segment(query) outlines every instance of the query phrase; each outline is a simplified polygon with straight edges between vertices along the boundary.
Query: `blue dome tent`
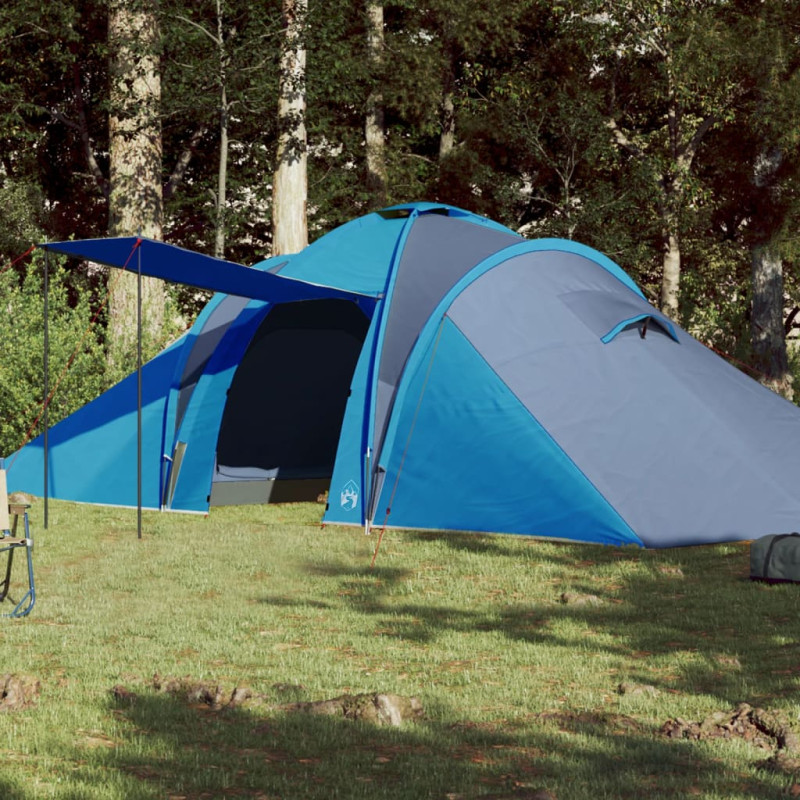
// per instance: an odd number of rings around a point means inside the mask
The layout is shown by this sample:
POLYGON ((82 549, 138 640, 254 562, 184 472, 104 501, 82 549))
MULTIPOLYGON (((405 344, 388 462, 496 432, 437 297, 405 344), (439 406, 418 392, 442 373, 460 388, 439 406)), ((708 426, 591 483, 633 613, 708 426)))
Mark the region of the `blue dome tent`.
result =
MULTIPOLYGON (((211 505, 313 498, 329 487, 326 523, 512 533, 600 543, 664 547, 747 539, 798 528, 800 501, 794 479, 800 466, 800 410, 733 368, 653 308, 623 270, 602 254, 571 241, 525 239, 497 223, 449 206, 412 203, 368 215, 341 226, 294 256, 272 258, 251 269, 151 241, 142 243, 143 272, 218 290, 189 332, 142 368, 143 506, 204 513, 211 505)), ((134 374, 49 431, 48 495, 76 501, 136 506, 136 378, 134 374)), ((10 457, 9 489, 44 493, 41 436, 10 457)), ((123 267, 131 241, 96 240, 48 245, 51 249, 123 267)))

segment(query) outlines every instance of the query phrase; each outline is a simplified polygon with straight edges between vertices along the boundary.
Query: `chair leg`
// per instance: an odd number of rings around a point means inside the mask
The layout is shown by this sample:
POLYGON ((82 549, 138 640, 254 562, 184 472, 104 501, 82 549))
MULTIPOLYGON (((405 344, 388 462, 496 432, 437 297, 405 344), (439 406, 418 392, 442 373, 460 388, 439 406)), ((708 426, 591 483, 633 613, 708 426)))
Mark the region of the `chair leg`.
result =
POLYGON ((25 539, 26 543, 26 552, 28 579, 28 590, 11 614, 16 617, 27 616, 33 608, 36 598, 32 556, 33 548, 33 540, 30 533, 28 517, 27 512, 24 516, 25 539))
MULTIPOLYGON (((0 584, 0 603, 7 599, 12 603, 16 602, 9 595, 14 551, 20 547, 24 547, 26 551, 28 582, 28 589, 10 613, 2 615, 8 617, 23 617, 29 614, 35 603, 35 586, 32 555, 33 545, 33 540, 30 533, 29 522, 27 512, 24 512, 23 517, 25 536, 24 541, 17 540, 3 549, 2 544, 2 538, 0 538, 0 553, 5 548, 8 552, 5 577, 0 584)), ((15 517, 13 529, 13 533, 16 533, 18 517, 15 517)))
POLYGON ((14 547, 8 547, 8 552, 5 577, 0 585, 0 602, 3 602, 6 598, 8 594, 10 583, 13 560, 14 547))

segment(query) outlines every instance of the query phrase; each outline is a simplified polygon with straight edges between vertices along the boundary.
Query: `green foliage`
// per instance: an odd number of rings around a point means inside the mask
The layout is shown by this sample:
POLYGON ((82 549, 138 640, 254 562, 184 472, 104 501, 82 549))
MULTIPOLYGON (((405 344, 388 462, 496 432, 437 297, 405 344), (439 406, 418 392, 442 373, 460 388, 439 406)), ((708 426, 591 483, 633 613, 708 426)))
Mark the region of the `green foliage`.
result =
POLYGON ((749 253, 742 246, 730 240, 722 240, 716 243, 689 238, 685 255, 686 269, 683 277, 681 314, 682 322, 690 332, 702 341, 741 363, 747 363, 751 355, 749 331, 749 300, 748 283, 750 271, 749 253))
MULTIPOLYGON (((0 277, 0 296, 3 302, 0 317, 0 340, 3 344, 3 356, 0 362, 0 453, 7 455, 23 444, 27 435, 35 436, 42 431, 44 330, 43 321, 43 253, 38 253, 22 265, 24 275, 8 268, 0 277)), ((89 328, 90 312, 87 293, 70 298, 70 275, 51 258, 49 289, 49 370, 52 399, 49 405, 49 423, 53 424, 95 397, 105 388, 104 377, 105 363, 98 328, 89 328)))
MULTIPOLYGON (((490 216, 530 236, 566 236, 599 248, 630 272, 653 302, 659 298, 665 225, 677 230, 682 251, 681 320, 708 340, 748 358, 748 249, 768 238, 786 258, 787 308, 800 304, 796 277, 789 268, 800 258, 796 232, 800 211, 800 51, 795 44, 798 0, 768 0, 755 6, 742 0, 683 0, 673 3, 631 0, 613 6, 601 0, 517 0, 502 5, 485 0, 385 0, 385 52, 380 64, 367 60, 365 3, 310 4, 307 34, 309 229, 312 239, 374 206, 365 179, 364 123, 368 96, 381 96, 386 132, 387 202, 445 201, 490 216), (447 156, 440 155, 444 95, 453 101, 455 144, 447 156), (760 182, 755 180, 755 165, 765 158, 776 168, 760 182), (691 137, 709 122, 696 150, 691 137), (608 128, 613 117, 627 145, 608 128)), ((165 239, 205 252, 213 252, 220 141, 221 87, 226 88, 230 142, 225 223, 228 258, 251 264, 270 251, 272 184, 275 157, 281 3, 232 0, 212 1, 162 0, 161 5, 165 239)), ((0 11, 0 196, 5 211, 0 253, 20 253, 31 243, 30 224, 50 239, 103 236, 107 228, 108 73, 107 4, 102 0, 63 0, 34 4, 9 0, 0 11)), ((105 278, 97 275, 78 283, 68 279, 67 306, 86 298, 95 308, 105 278)), ((203 301, 193 290, 176 290, 174 303, 188 321, 203 301)))
POLYGON ((166 200, 167 239, 203 252, 213 252, 220 137, 221 91, 224 82, 228 106, 228 132, 231 142, 228 162, 226 240, 229 244, 226 257, 250 264, 270 248, 270 179, 274 162, 277 110, 280 2, 255 5, 239 0, 224 0, 218 21, 215 1, 188 4, 179 0, 170 0, 161 4, 161 26, 164 39, 162 91, 163 99, 164 178, 166 185, 181 156, 190 156, 189 166, 182 181, 166 200), (220 59, 218 24, 221 28, 225 57, 220 59))

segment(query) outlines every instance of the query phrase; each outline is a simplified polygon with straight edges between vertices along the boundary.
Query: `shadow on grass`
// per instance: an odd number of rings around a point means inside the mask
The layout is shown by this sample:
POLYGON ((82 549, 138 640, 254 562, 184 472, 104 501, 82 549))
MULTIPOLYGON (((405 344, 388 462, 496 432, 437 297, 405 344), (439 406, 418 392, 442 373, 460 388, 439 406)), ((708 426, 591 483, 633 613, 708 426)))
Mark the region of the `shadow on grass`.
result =
POLYGON ((258 602, 263 604, 281 607, 295 607, 299 605, 312 608, 323 609, 328 609, 332 608, 332 604, 324 601, 308 600, 300 600, 284 595, 271 595, 259 598, 258 602))
POLYGON ((27 800, 29 796, 19 785, 10 783, 0 777, 0 796, 5 800, 27 800))
MULTIPOLYGON (((726 783, 719 764, 707 753, 686 743, 659 741, 627 719, 612 715, 563 716, 521 725, 449 725, 429 720, 392 729, 326 717, 230 707, 219 711, 193 707, 172 695, 148 693, 111 708, 119 723, 116 749, 78 753, 70 759, 78 763, 72 785, 86 788, 85 795, 76 790, 74 797, 95 796, 99 786, 117 786, 126 800, 160 797, 201 798, 242 797, 273 798, 409 798, 530 798, 540 789, 547 789, 561 800, 599 796, 625 798, 685 796, 695 786, 713 787, 725 798, 778 797, 776 783, 742 776, 726 783)), ((447 709, 438 709, 437 718, 447 718, 447 709)))
MULTIPOLYGON (((505 572, 504 560, 509 560, 508 570, 523 562, 546 573, 549 585, 533 598, 487 597, 481 603, 443 606, 420 591, 409 597, 402 583, 413 578, 413 570, 379 566, 374 569, 331 564, 307 567, 315 574, 335 581, 336 593, 362 614, 373 615, 383 634, 425 644, 452 630, 461 633, 497 631, 512 640, 570 648, 580 644, 583 649, 624 659, 629 665, 625 679, 688 694, 714 696, 727 707, 743 701, 764 705, 796 696, 800 674, 800 642, 797 635, 800 616, 800 587, 791 585, 770 586, 749 581, 748 548, 742 544, 660 551, 536 542, 523 549, 500 536, 428 534, 409 534, 413 538, 435 543, 444 558, 450 550, 491 559, 490 569, 505 572), (563 592, 597 597, 598 605, 565 604, 559 601, 563 592), (582 638, 583 630, 594 639, 582 638)), ((481 577, 486 582, 489 569, 481 577)))

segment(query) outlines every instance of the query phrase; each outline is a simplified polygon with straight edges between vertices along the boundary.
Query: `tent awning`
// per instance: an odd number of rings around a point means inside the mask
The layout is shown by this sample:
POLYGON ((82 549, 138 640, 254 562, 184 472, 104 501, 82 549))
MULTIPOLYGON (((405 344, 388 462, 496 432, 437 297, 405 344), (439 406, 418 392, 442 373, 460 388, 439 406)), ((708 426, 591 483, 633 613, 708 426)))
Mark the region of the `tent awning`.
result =
POLYGON ((202 254, 163 242, 140 237, 119 237, 112 238, 43 243, 38 246, 46 250, 137 273, 141 261, 141 274, 208 290, 277 303, 301 300, 332 298, 355 300, 362 295, 280 276, 222 259, 202 254))

